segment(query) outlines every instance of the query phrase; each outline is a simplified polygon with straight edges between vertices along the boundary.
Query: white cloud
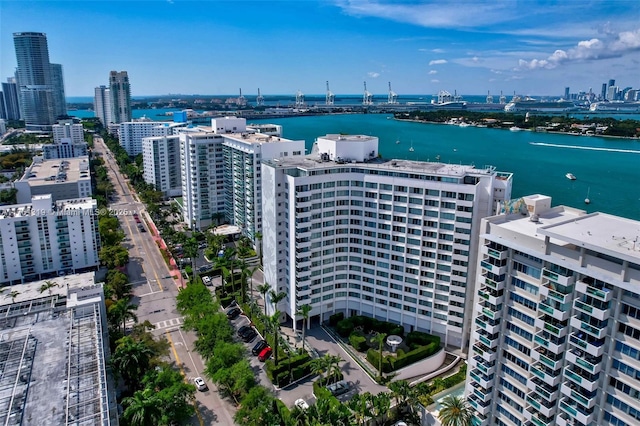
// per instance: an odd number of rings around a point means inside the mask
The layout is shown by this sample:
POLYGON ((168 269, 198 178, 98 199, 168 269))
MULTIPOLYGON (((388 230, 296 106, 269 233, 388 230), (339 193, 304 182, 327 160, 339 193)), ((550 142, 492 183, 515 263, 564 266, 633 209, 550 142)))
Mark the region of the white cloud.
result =
POLYGON ((376 78, 380 76, 380 73, 376 72, 367 72, 368 76, 372 78, 376 78))
POLYGON ((429 62, 429 66, 436 65, 446 64, 447 62, 447 60, 443 59, 439 59, 437 60, 433 60, 429 62))
POLYGON ((432 79, 431 82, 432 83, 440 83, 440 81, 436 79, 432 79))
POLYGON ((576 46, 567 50, 557 50, 545 59, 519 60, 517 69, 524 70, 547 69, 552 69, 569 62, 576 61, 585 61, 598 60, 621 57, 629 53, 640 50, 640 28, 633 31, 627 31, 621 32, 614 36, 603 39, 594 38, 578 42, 576 46))
POLYGON ((445 51, 444 49, 436 48, 434 49, 432 49, 431 52, 436 53, 444 53, 445 51))
POLYGON ((431 70, 427 73, 430 75, 434 75, 438 73, 438 71, 436 70, 431 70))

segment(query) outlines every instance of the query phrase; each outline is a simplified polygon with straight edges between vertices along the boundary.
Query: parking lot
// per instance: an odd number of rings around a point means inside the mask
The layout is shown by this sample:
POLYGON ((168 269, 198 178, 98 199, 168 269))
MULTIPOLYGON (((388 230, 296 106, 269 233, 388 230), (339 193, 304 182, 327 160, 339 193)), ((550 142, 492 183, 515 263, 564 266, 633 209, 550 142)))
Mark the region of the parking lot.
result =
MULTIPOLYGON (((321 357, 327 354, 340 356, 344 361, 340 364, 344 379, 349 385, 348 391, 337 396, 340 401, 345 402, 352 398, 355 394, 367 392, 377 394, 388 389, 374 382, 362 369, 320 326, 307 330, 306 337, 307 347, 313 347, 321 357)), ((262 337, 259 334, 249 342, 244 343, 252 367, 260 383, 268 389, 272 389, 275 395, 289 407, 293 407, 296 400, 303 399, 310 405, 316 402, 313 393, 313 383, 318 377, 311 377, 284 389, 276 390, 267 377, 264 366, 264 362, 259 361, 257 356, 251 355, 251 350, 262 337)), ((249 325, 249 319, 242 313, 237 318, 230 320, 236 330, 245 325, 249 325)), ((284 335, 294 331, 284 328, 284 335)))

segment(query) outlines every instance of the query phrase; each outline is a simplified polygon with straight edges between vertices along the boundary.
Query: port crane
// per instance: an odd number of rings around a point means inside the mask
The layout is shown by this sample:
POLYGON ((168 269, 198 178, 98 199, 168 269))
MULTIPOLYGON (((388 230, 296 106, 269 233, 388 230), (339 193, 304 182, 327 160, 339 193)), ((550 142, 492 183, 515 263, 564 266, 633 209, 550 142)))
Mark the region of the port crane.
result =
POLYGON ((488 104, 492 104, 493 102, 493 97, 490 93, 490 91, 488 91, 488 94, 486 98, 486 103, 488 104))
POLYGON ((335 96, 330 90, 329 85, 329 81, 326 81, 326 97, 325 104, 328 105, 334 105, 335 97, 335 96))
POLYGON ((499 103, 502 104, 506 104, 506 96, 504 96, 502 90, 500 93, 499 103))
POLYGON ((363 105, 372 105, 373 103, 373 95, 367 90, 366 82, 365 80, 364 84, 363 105))
POLYGON ((398 95, 391 89, 391 84, 389 81, 388 85, 389 89, 388 94, 388 104, 397 104, 398 102, 397 97, 398 99, 398 95))
POLYGON ((236 101, 237 105, 246 105, 246 103, 247 103, 245 98, 242 94, 242 90, 240 87, 239 92, 239 96, 236 101))
POLYGON ((263 106, 264 104, 264 98, 261 94, 260 88, 258 88, 258 94, 256 100, 256 104, 259 106, 263 106))
POLYGON ((304 107, 305 105, 305 100, 304 95, 299 89, 296 94, 295 106, 298 107, 304 107))

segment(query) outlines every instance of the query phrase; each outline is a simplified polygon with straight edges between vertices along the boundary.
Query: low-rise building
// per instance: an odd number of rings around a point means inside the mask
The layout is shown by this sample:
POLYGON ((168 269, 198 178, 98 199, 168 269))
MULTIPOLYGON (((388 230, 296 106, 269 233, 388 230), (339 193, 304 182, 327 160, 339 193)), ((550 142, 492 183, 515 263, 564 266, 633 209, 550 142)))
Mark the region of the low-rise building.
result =
POLYGON ((76 124, 71 120, 60 120, 58 124, 52 125, 54 144, 43 145, 43 156, 45 160, 52 159, 81 157, 80 156, 88 156, 88 146, 84 139, 84 132, 82 124, 76 124))
POLYGON ((53 201, 88 197, 92 196, 91 180, 89 166, 89 160, 87 156, 72 158, 46 160, 41 157, 34 157, 33 162, 25 172, 22 178, 13 184, 17 192, 17 203, 22 204, 31 202, 32 197, 36 195, 51 194, 53 201))

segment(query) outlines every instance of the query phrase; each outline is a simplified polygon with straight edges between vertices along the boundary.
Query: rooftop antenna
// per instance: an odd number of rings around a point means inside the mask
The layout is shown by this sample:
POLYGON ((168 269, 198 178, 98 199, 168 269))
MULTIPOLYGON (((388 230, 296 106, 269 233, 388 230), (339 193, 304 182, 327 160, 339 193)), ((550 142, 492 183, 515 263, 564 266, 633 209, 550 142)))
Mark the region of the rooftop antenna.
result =
POLYGON ((258 88, 258 94, 256 99, 256 103, 259 107, 260 106, 264 105, 264 98, 261 94, 260 88, 258 88))
POLYGON ((335 96, 334 95, 330 90, 329 85, 329 81, 326 81, 326 99, 325 104, 328 105, 334 105, 335 96))
POLYGON ((364 81, 364 88, 363 101, 363 105, 371 105, 373 104, 372 97, 373 99, 373 95, 367 90, 366 81, 364 81))
POLYGON ((391 88, 391 84, 389 81, 388 85, 389 89, 388 96, 388 104, 396 104, 398 103, 397 99, 398 95, 394 92, 393 92, 391 88))

